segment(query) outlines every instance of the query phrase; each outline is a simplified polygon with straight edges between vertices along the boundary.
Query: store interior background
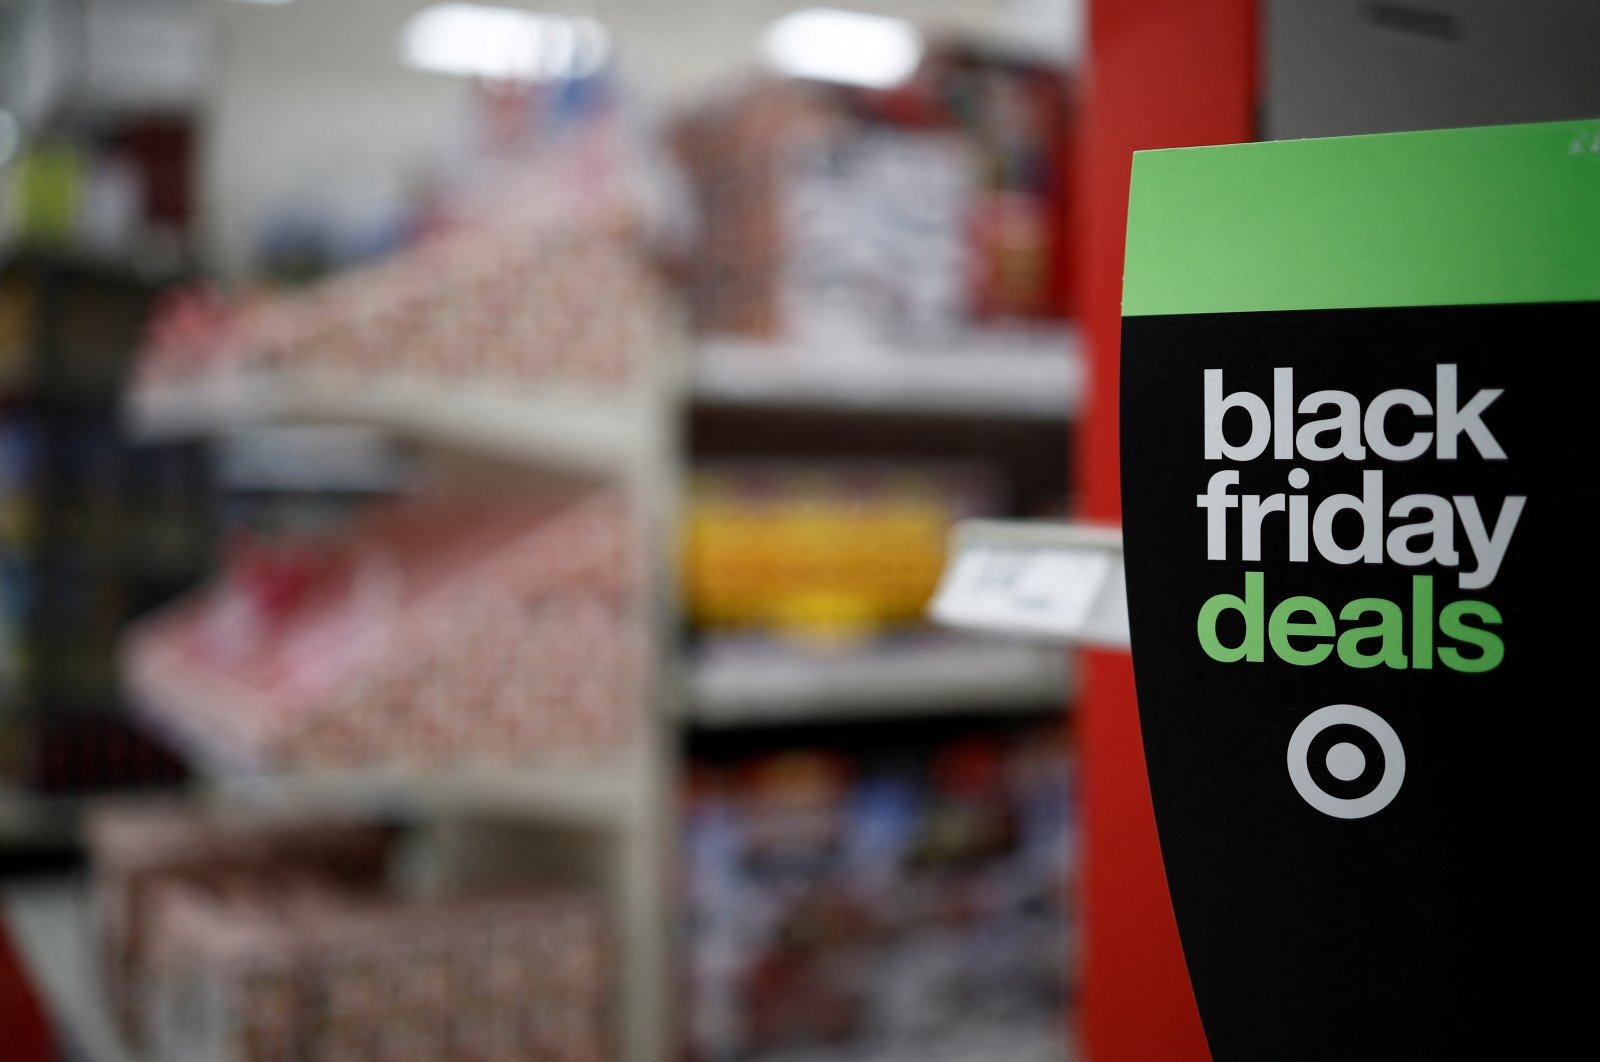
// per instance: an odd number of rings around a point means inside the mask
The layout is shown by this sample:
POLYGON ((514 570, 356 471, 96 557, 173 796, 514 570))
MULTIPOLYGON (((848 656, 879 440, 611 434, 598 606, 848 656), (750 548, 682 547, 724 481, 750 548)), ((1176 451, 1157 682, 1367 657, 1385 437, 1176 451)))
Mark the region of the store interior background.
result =
MULTIPOLYGON (((1088 372, 1085 345, 1105 338, 1121 230, 1126 148, 1593 115, 1596 9, 1563 0, 1538 21, 1481 4, 1267 4, 1258 72, 1256 4, 1216 2, 1152 35, 1129 2, 1105 6, 1171 61, 1154 80, 1124 53, 1106 53, 1097 110, 1083 108, 1088 16, 1080 0, 863 0, 846 11, 768 0, 428 3, 412 0, 0 0, 0 888, 0 1054, 20 1059, 403 1058, 1029 1062, 1081 1057, 1083 758, 1127 749, 1128 734, 1079 725, 1085 671, 1107 697, 1132 696, 1125 662, 1090 661, 1051 645, 937 629, 925 617, 952 524, 967 517, 1116 519, 1114 374, 1088 372)), ((1135 956, 1101 982, 1140 991, 1135 956)))

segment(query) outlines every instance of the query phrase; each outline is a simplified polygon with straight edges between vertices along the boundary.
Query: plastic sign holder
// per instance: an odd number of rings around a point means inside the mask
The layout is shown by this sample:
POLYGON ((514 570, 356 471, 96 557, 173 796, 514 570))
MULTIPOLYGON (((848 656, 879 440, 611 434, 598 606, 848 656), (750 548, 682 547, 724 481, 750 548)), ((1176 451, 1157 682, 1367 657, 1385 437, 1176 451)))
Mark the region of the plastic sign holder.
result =
POLYGON ((1067 644, 1126 650, 1130 642, 1120 529, 1110 526, 1067 522, 970 520, 958 523, 952 535, 946 570, 931 606, 932 618, 948 627, 1019 636, 1067 644))

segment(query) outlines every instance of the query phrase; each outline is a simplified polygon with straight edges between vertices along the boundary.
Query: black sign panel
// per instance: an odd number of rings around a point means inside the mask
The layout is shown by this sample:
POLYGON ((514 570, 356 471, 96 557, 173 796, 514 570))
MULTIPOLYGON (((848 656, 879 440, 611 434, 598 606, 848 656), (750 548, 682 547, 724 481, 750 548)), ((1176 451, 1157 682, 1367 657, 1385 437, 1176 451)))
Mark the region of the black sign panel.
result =
POLYGON ((1123 324, 1123 508, 1133 649, 1149 780, 1174 909, 1206 1034, 1216 1059, 1391 1059, 1517 1057, 1582 1020, 1563 950, 1573 940, 1589 956, 1589 778, 1595 776, 1589 669, 1597 651, 1593 575, 1597 407, 1593 361, 1600 352, 1600 302, 1136 316, 1123 324))

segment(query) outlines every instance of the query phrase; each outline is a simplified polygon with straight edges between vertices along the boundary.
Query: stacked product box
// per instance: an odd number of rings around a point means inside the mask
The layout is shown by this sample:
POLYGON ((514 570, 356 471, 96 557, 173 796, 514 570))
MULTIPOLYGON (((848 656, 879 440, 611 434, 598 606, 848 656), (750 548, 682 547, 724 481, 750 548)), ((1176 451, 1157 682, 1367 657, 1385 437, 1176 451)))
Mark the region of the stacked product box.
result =
POLYGON ((346 890, 380 890, 386 871, 390 839, 386 830, 372 826, 330 821, 251 820, 207 814, 182 804, 165 802, 105 808, 92 817, 87 832, 94 863, 95 920, 104 980, 114 1018, 126 1037, 136 1044, 144 1039, 144 1000, 141 988, 148 976, 152 951, 157 939, 153 918, 160 893, 173 886, 231 886, 237 891, 253 886, 256 893, 293 880, 317 880, 346 890))
POLYGON ((1071 769, 1063 733, 1052 727, 947 738, 929 747, 870 753, 824 748, 699 764, 693 774, 686 823, 692 1057, 710 1062, 775 1058, 816 1048, 818 1058, 929 1057, 938 1043, 960 1039, 974 1042, 972 1057, 1008 1059, 1006 1029, 1027 1026, 1060 1032, 1068 1002, 1071 769))
POLYGON ((454 1058, 480 1060, 549 1059, 553 1062, 595 1062, 605 1056, 603 938, 595 904, 583 894, 552 892, 421 900, 395 899, 381 886, 389 835, 373 827, 325 822, 246 821, 168 808, 108 812, 95 825, 96 878, 108 985, 125 1031, 154 1058, 232 1058, 242 1062, 454 1058))
POLYGON ((300 290, 226 297, 206 287, 175 291, 154 323, 134 381, 134 392, 158 392, 169 386, 210 389, 215 402, 241 401, 274 388, 299 387, 313 391, 393 386, 462 387, 539 391, 554 387, 590 393, 611 393, 630 382, 638 358, 659 330, 661 305, 637 217, 625 197, 603 182, 586 190, 582 175, 559 171, 521 185, 522 214, 457 221, 387 260, 354 268, 300 290))
POLYGON ((975 329, 1058 322, 1067 316, 1066 233, 1067 84, 1059 72, 1038 64, 987 56, 958 48, 935 48, 911 85, 891 92, 850 90, 805 83, 761 82, 694 112, 678 128, 678 146, 695 188, 703 228, 690 295, 697 325, 710 335, 878 346, 906 342, 949 344, 975 329))
POLYGON ((599 962, 600 942, 593 906, 577 896, 543 895, 434 903, 394 903, 323 894, 315 890, 272 905, 216 898, 190 889, 164 891, 152 922, 158 937, 149 972, 151 1042, 159 1057, 346 1062, 450 1058, 489 1062, 542 1059, 558 1062, 598 1062, 607 1056, 601 1031, 605 1000, 599 962))
POLYGON ((125 673, 145 714, 188 746, 227 765, 289 769, 523 764, 567 757, 587 758, 620 748, 631 733, 642 697, 644 638, 638 610, 639 569, 627 507, 613 492, 491 493, 469 489, 437 489, 379 504, 335 542, 240 547, 221 580, 134 628, 124 648, 125 673))
POLYGON ((858 636, 919 623, 941 572, 948 529, 955 520, 998 512, 1002 490, 994 470, 979 464, 939 463, 726 461, 703 466, 692 483, 685 538, 685 589, 690 616, 703 631, 754 629, 824 637, 858 636))

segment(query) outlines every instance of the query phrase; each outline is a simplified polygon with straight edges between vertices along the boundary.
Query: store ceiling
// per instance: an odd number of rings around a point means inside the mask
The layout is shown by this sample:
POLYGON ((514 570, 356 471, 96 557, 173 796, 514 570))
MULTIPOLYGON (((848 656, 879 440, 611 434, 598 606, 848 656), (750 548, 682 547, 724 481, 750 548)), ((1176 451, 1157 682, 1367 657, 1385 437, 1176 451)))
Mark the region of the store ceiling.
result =
MULTIPOLYGON (((624 69, 656 90, 675 97, 695 91, 752 65, 762 30, 780 15, 815 4, 792 0, 559 0, 555 3, 493 0, 496 5, 544 13, 589 15, 605 23, 613 32, 624 69)), ((407 19, 428 4, 428 0, 295 0, 284 4, 222 3, 222 35, 230 61, 270 61, 284 70, 341 70, 352 77, 396 65, 396 42, 407 19)), ((949 30, 1003 40, 1068 57, 1075 53, 1081 0, 845 0, 827 5, 904 18, 928 30, 949 30)))
MULTIPOLYGON (((398 54, 402 28, 430 0, 302 0, 273 4, 213 1, 217 65, 206 103, 205 165, 207 240, 211 259, 227 274, 244 274, 263 221, 289 203, 305 204, 350 218, 383 212, 461 135, 463 79, 406 68, 398 54)), ((529 11, 589 15, 611 30, 619 69, 637 104, 662 113, 756 68, 762 32, 776 17, 815 4, 796 0, 562 0, 547 2, 485 1, 529 11)), ((1069 57, 1075 53, 1083 0, 830 0, 828 5, 905 18, 927 31, 951 31, 1069 57)))

